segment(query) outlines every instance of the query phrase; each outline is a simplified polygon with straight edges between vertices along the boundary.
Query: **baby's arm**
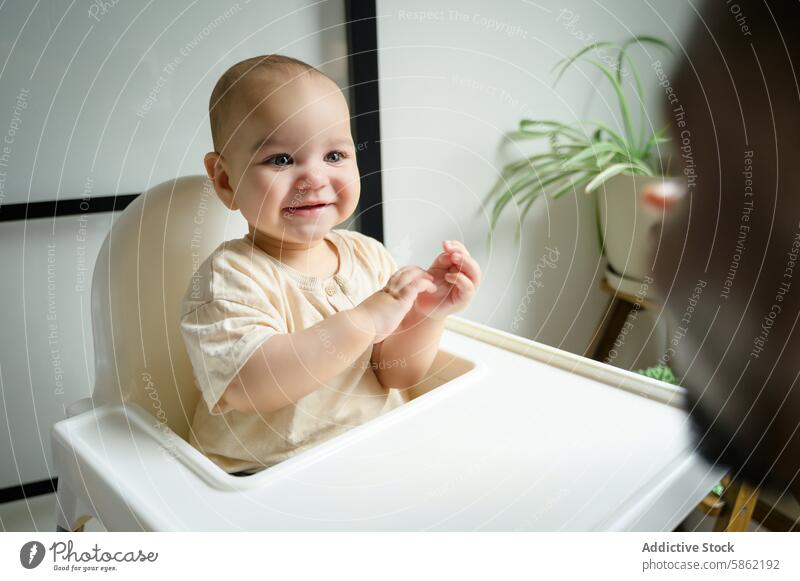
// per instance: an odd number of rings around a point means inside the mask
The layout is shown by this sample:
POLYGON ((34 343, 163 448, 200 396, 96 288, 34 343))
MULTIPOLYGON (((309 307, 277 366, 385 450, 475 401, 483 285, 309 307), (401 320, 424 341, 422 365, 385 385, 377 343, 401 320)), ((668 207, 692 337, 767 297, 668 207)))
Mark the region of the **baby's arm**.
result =
POLYGON ((381 291, 376 292, 355 308, 337 313, 307 329, 292 333, 275 335, 264 341, 242 367, 223 393, 224 402, 233 409, 245 413, 270 413, 291 404, 321 387, 349 366, 374 343, 382 340, 395 329, 408 312, 420 291, 432 290, 433 284, 424 270, 397 272, 387 284, 387 292, 381 291))
POLYGON ((481 278, 480 267, 460 241, 443 241, 443 252, 436 257, 428 271, 436 287, 436 292, 419 294, 414 306, 393 334, 373 349, 373 361, 378 379, 383 386, 403 389, 412 387, 426 378, 437 352, 446 317, 465 308, 473 298, 481 278))
POLYGON ((440 340, 446 319, 429 318, 412 310, 403 320, 393 334, 384 341, 374 346, 372 358, 377 378, 383 386, 392 388, 405 389, 415 386, 426 378, 438 350, 440 340))
POLYGON ((223 395, 224 400, 232 409, 245 413, 270 413, 297 401, 322 386, 352 363, 373 342, 375 331, 369 314, 357 307, 334 315, 307 329, 293 333, 275 335, 269 338, 254 352, 228 386, 223 395))

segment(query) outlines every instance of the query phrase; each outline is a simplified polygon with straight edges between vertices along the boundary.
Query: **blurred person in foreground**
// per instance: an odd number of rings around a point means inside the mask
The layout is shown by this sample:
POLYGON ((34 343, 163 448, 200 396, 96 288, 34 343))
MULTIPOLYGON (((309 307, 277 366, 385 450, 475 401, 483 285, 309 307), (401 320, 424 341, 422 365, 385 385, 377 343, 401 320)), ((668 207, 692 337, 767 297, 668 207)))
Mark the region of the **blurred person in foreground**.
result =
POLYGON ((800 325, 800 86, 797 75, 800 69, 800 3, 739 0, 735 11, 725 2, 712 1, 704 5, 676 70, 669 80, 674 94, 667 113, 672 126, 672 160, 684 177, 684 195, 673 204, 666 198, 664 227, 654 234, 656 239, 655 270, 656 291, 674 321, 684 328, 686 334, 674 337, 675 349, 670 363, 689 392, 688 406, 699 452, 709 461, 731 469, 733 477, 800 499, 800 325), (693 294, 697 300, 693 311, 688 308, 693 294))

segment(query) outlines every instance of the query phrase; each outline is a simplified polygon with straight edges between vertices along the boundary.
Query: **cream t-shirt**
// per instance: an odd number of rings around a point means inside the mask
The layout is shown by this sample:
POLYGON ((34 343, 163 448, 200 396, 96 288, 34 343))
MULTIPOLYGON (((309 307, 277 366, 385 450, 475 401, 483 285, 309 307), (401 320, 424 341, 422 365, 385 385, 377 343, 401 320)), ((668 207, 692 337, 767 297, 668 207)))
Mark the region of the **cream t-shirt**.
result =
POLYGON ((231 380, 252 354, 271 336, 305 329, 340 311, 355 307, 383 286, 396 269, 395 261, 380 242, 355 231, 333 230, 325 237, 336 246, 339 256, 339 270, 334 276, 324 279, 304 274, 282 263, 254 245, 249 236, 223 243, 198 268, 184 297, 180 327, 202 397, 196 408, 191 428, 190 443, 227 472, 254 472, 277 463, 363 423, 405 403, 406 397, 399 389, 385 389, 378 380, 370 363, 372 345, 337 377, 293 404, 267 414, 245 414, 226 407, 220 399, 231 380))

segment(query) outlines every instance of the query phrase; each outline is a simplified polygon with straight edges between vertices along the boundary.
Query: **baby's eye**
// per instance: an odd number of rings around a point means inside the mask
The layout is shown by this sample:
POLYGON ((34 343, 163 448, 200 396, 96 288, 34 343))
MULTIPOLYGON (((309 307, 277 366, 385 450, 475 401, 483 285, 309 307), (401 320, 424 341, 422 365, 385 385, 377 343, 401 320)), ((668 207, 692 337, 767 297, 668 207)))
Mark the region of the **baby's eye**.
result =
POLYGON ((266 163, 280 167, 288 165, 291 161, 291 157, 289 154, 282 153, 270 157, 266 162, 266 163))
POLYGON ((326 159, 335 163, 340 161, 346 157, 346 153, 339 151, 333 151, 326 155, 326 159))

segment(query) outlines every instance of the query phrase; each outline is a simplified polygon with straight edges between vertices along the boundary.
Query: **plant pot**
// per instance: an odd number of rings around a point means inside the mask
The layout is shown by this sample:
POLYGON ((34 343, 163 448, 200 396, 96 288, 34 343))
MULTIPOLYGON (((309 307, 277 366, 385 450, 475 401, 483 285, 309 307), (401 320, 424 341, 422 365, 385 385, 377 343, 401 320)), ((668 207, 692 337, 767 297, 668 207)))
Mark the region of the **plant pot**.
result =
POLYGON ((594 192, 598 197, 600 220, 605 252, 610 268, 617 274, 626 279, 643 281, 652 274, 653 245, 657 243, 657 238, 650 238, 651 227, 663 220, 663 212, 643 203, 642 193, 646 188, 663 186, 663 184, 675 181, 671 178, 621 174, 610 179, 594 192))

